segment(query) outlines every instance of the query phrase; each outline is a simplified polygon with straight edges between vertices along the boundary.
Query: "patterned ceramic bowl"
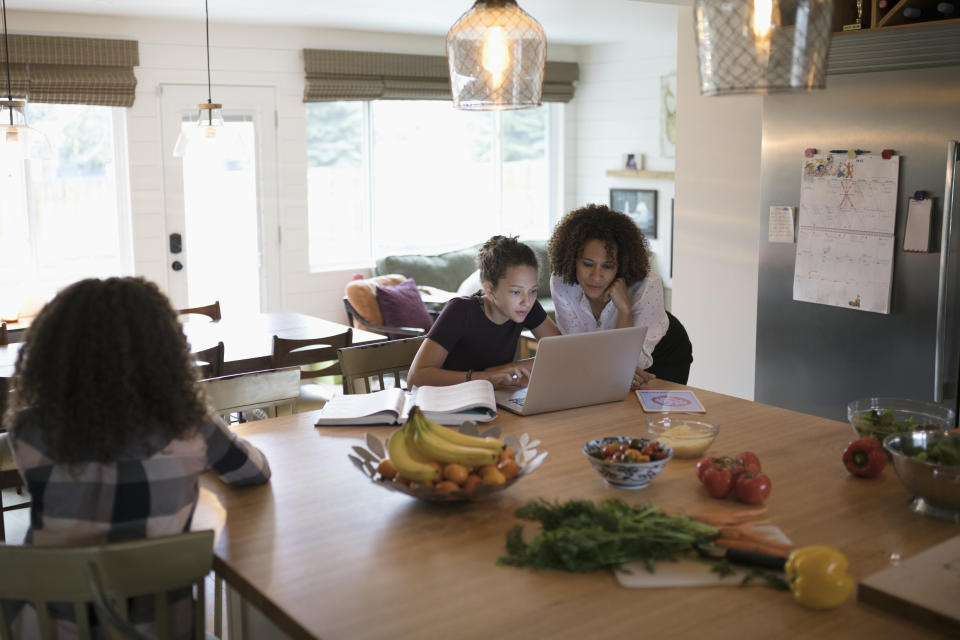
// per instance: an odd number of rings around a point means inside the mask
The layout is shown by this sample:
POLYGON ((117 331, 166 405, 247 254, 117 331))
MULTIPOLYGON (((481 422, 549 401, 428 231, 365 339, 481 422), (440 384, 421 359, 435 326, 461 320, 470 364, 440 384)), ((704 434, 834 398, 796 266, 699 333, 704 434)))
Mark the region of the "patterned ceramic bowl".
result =
POLYGON ((667 457, 658 461, 625 463, 621 462, 609 462, 596 456, 597 452, 602 452, 605 446, 612 444, 628 444, 635 440, 641 441, 644 445, 653 441, 649 439, 630 436, 613 436, 590 440, 583 445, 582 451, 594 468, 609 485, 620 488, 631 489, 641 489, 646 487, 662 470, 666 464, 674 455, 673 449, 669 446, 661 443, 662 449, 667 453, 667 457))

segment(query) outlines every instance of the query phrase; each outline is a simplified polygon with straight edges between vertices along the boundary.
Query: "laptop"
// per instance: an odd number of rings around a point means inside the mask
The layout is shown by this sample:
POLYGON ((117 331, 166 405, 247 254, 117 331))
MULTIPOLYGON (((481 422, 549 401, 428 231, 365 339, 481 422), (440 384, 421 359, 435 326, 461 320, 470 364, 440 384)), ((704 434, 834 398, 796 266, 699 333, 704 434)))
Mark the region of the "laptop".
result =
POLYGON ((621 400, 628 394, 647 331, 646 327, 629 327, 619 329, 546 337, 539 341, 528 385, 520 389, 499 389, 495 391, 497 404, 507 410, 522 415, 529 415, 621 400))

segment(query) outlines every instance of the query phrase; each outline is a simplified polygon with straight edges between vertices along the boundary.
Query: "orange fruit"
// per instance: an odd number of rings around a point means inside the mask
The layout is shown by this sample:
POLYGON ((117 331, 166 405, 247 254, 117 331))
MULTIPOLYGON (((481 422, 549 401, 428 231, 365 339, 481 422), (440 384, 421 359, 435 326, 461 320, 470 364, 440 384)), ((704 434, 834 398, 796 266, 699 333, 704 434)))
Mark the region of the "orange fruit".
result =
POLYGON ((494 467, 493 469, 484 474, 482 478, 482 482, 484 485, 499 486, 505 484, 506 479, 503 473, 494 467))
POLYGON ((497 469, 502 473, 506 481, 512 480, 514 478, 518 475, 520 470, 518 464, 513 460, 504 460, 497 465, 497 469))
POLYGON ((462 465, 455 463, 451 463, 444 466, 442 477, 446 480, 450 481, 459 485, 463 485, 469 474, 466 468, 462 465))
POLYGON ((472 495, 476 489, 483 481, 481 477, 475 474, 470 474, 465 481, 463 486, 464 490, 468 495, 472 495))
POLYGON ((454 482, 447 480, 439 482, 435 485, 435 491, 448 495, 454 492, 459 490, 459 486, 454 482))
POLYGON ((515 453, 510 447, 506 447, 506 448, 502 450, 500 457, 500 461, 509 460, 515 460, 515 453))
POLYGON ((486 476, 489 472, 497 471, 497 467, 493 464, 488 464, 490 465, 485 465, 481 467, 477 470, 477 474, 481 476, 481 478, 486 476))
POLYGON ((389 480, 393 479, 397 474, 395 467, 389 459, 384 459, 377 465, 377 470, 382 479, 389 480))

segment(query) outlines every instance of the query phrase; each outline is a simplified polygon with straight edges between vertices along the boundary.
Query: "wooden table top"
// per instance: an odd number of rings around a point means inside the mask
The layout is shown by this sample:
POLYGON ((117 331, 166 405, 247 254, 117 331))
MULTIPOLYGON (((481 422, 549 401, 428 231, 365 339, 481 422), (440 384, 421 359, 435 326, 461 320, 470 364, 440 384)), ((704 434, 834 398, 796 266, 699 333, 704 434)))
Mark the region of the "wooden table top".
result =
MULTIPOLYGON (((306 339, 341 333, 348 327, 339 323, 295 312, 265 312, 236 318, 227 318, 214 322, 204 319, 193 319, 183 322, 183 329, 193 350, 200 350, 213 346, 220 341, 224 341, 224 374, 238 373, 271 368, 272 336, 276 334, 284 338, 306 339)), ((22 343, 12 343, 6 346, 0 346, 0 377, 12 377, 17 354, 22 343)), ((354 328, 353 341, 357 344, 384 340, 383 335, 354 328)))
MULTIPOLYGON (((540 497, 552 500, 621 498, 633 504, 651 502, 671 514, 741 508, 738 502, 709 499, 695 476, 695 461, 674 459, 645 490, 631 491, 607 487, 580 452, 585 440, 606 435, 645 435, 645 415, 632 394, 622 402, 527 417, 502 412, 495 422, 507 433, 530 433, 550 453, 542 467, 493 498, 478 503, 430 504, 378 487, 355 469, 346 457, 368 430, 384 439, 391 427, 313 427, 314 412, 239 425, 236 431, 266 452, 274 474, 269 484, 253 488, 229 488, 213 477, 203 478, 204 495, 224 521, 215 546, 215 567, 236 589, 293 637, 352 638, 555 637, 565 638, 628 637, 650 628, 663 637, 717 636, 826 638, 839 637, 916 637, 932 634, 920 625, 851 599, 835 611, 810 611, 794 603, 790 594, 763 587, 710 587, 663 589, 625 589, 608 570, 576 575, 555 571, 537 571, 497 565, 517 508, 540 497)), ((714 455, 756 451, 773 484, 767 516, 798 545, 827 544, 841 549, 849 558, 853 577, 858 580, 888 566, 893 553, 905 558, 960 533, 955 525, 914 514, 906 507, 910 497, 890 466, 878 480, 849 477, 839 458, 852 433, 849 425, 696 389, 720 433, 709 451, 714 455)), ((685 388, 656 380, 650 389, 685 388)))

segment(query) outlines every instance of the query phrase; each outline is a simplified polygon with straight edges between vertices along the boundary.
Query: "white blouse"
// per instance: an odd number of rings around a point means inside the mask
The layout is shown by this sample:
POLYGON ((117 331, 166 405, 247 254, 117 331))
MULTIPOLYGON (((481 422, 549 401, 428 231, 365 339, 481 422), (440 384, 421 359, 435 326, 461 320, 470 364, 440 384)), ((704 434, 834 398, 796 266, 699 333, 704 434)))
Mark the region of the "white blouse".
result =
MULTIPOLYGON (((618 311, 612 301, 608 301, 597 320, 594 316, 589 301, 579 284, 567 284, 558 276, 552 275, 550 281, 551 294, 554 302, 557 325, 563 334, 578 333, 612 329, 616 328, 618 311)), ((653 363, 652 352, 657 344, 667 331, 668 321, 664 305, 662 282, 658 274, 651 270, 644 280, 636 282, 627 289, 633 314, 633 326, 647 326, 647 332, 638 365, 642 369, 648 369, 653 363)))

